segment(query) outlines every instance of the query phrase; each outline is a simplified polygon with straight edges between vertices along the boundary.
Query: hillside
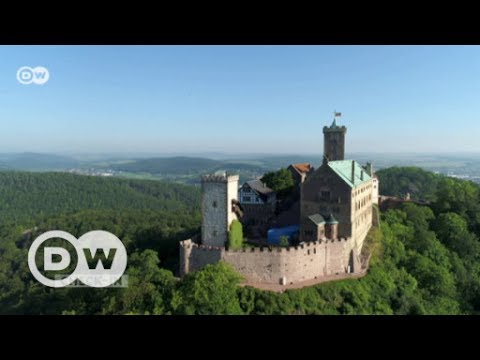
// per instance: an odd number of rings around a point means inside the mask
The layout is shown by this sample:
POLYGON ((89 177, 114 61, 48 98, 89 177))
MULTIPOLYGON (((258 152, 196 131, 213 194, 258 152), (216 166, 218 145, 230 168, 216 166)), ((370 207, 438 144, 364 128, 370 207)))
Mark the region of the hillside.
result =
MULTIPOLYGON (((370 233, 365 245, 373 252, 368 273, 364 278, 327 283, 307 288, 276 293, 238 286, 241 280, 231 268, 221 262, 177 280, 169 269, 174 271, 178 254, 178 241, 198 232, 200 223, 200 213, 192 207, 199 195, 199 189, 170 184, 74 176, 66 174, 38 174, 8 173, 3 176, 3 187, 20 196, 21 206, 10 196, 11 210, 29 220, 21 207, 28 206, 28 194, 34 194, 30 201, 47 201, 43 204, 31 203, 36 208, 47 212, 49 197, 42 192, 55 196, 55 187, 60 189, 57 200, 65 200, 66 196, 74 195, 82 206, 93 205, 95 196, 105 209, 90 209, 67 214, 72 204, 57 208, 61 213, 34 221, 36 228, 25 235, 23 226, 0 225, 0 313, 17 314, 296 314, 472 314, 480 312, 480 187, 472 182, 443 177, 436 179, 431 206, 421 206, 408 203, 382 214, 380 228, 370 233), (28 248, 33 238, 44 231, 53 228, 66 230, 78 236, 92 229, 104 229, 118 235, 126 244, 129 256, 128 263, 129 287, 119 289, 49 289, 32 280, 26 261, 28 248), (166 201, 174 201, 176 207, 174 212, 165 207, 166 201), (140 201, 145 197, 159 209, 140 201), (134 208, 123 208, 131 200, 134 208)), ((425 174, 407 169, 394 169, 398 173, 409 173, 406 187, 426 181, 425 174)), ((426 182, 423 191, 434 184, 426 182)))
POLYGON ((20 224, 25 223, 30 223, 37 218, 77 212, 83 210, 104 210, 113 209, 119 211, 126 209, 142 209, 163 210, 171 212, 183 211, 194 212, 199 210, 200 198, 200 190, 196 187, 157 181, 135 180, 74 175, 65 173, 0 172, 0 217, 3 222, 13 221, 20 224))
POLYGON ((399 167, 395 166, 377 171, 376 173, 380 181, 380 195, 403 197, 408 193, 415 199, 434 200, 439 181, 444 177, 441 175, 430 172, 417 167, 399 167))

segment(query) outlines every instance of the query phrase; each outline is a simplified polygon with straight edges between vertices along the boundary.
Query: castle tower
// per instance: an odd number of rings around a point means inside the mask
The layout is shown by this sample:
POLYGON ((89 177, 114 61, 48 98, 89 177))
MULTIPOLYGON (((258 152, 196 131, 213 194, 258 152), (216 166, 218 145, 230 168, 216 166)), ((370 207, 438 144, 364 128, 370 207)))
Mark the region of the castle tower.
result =
POLYGON ((329 161, 344 160, 345 154, 345 135, 347 130, 345 126, 337 126, 335 117, 332 124, 330 127, 325 126, 323 129, 324 137, 324 160, 329 161))
POLYGON ((202 177, 202 244, 213 246, 225 246, 228 236, 228 231, 232 221, 238 217, 234 210, 238 195, 238 187, 239 175, 228 175, 224 173, 219 175, 207 175, 202 177))
POLYGON ((339 223, 332 214, 330 214, 326 221, 325 231, 325 235, 327 239, 337 239, 338 237, 338 225, 339 223))

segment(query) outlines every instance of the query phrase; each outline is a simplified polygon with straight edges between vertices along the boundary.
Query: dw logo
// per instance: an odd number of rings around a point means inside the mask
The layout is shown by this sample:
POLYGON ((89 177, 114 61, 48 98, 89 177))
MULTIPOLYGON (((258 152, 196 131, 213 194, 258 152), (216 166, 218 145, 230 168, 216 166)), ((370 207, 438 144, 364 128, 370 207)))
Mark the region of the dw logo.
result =
POLYGON ((93 287, 106 287, 112 285, 122 277, 127 265, 127 253, 124 245, 116 236, 106 231, 97 230, 89 232, 77 239, 68 232, 56 230, 44 233, 35 239, 29 249, 28 256, 28 264, 31 272, 38 281, 47 286, 57 288, 67 286, 79 279, 83 284, 93 287), (72 263, 71 254, 78 259, 72 273, 66 277, 57 274, 53 279, 42 274, 37 266, 37 253, 44 242, 53 239, 64 239, 73 246, 74 251, 68 251, 67 246, 43 246, 43 272, 49 272, 66 270, 72 263))
POLYGON ((48 82, 50 76, 49 71, 45 67, 39 66, 33 68, 26 66, 22 66, 24 67, 19 68, 17 72, 17 79, 19 83, 24 85, 28 85, 33 83, 38 85, 42 85, 48 82))

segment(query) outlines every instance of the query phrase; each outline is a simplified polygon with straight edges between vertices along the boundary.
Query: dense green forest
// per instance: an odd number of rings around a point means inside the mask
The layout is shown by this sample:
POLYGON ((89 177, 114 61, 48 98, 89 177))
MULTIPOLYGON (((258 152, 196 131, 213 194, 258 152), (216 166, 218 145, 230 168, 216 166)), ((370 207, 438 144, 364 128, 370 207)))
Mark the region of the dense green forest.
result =
POLYGON ((67 213, 73 213, 83 210, 102 210, 115 209, 119 211, 123 209, 145 209, 174 211, 199 211, 200 197, 200 189, 192 186, 156 181, 127 180, 114 178, 83 176, 65 173, 0 172, 0 218, 2 223, 9 222, 14 222, 20 225, 32 224, 32 220, 67 213))
MULTIPOLYGON (((370 232, 366 245, 373 253, 368 274, 361 279, 333 282, 297 290, 288 290, 281 294, 239 286, 241 279, 226 263, 211 265, 180 280, 174 276, 179 240, 196 232, 200 223, 199 213, 188 206, 189 202, 178 200, 178 211, 144 208, 118 211, 115 207, 105 210, 84 210, 71 214, 61 214, 38 220, 30 233, 19 225, 5 224, 0 227, 0 313, 27 314, 471 314, 480 311, 480 197, 479 186, 470 182, 442 177, 437 182, 430 206, 422 206, 408 203, 382 214, 380 227, 370 232), (100 228, 114 232, 126 243, 129 255, 128 266, 129 284, 128 288, 74 288, 52 289, 39 284, 31 276, 26 263, 27 248, 36 235, 51 228, 60 228, 78 236, 89 230, 100 228)), ((412 175, 412 184, 421 181, 412 175)))

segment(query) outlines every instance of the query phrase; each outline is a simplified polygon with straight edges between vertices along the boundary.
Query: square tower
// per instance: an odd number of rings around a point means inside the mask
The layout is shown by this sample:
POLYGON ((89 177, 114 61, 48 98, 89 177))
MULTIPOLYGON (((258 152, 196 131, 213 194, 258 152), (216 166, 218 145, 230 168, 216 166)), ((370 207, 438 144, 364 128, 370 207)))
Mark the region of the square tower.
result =
POLYGON ((324 160, 331 161, 344 160, 345 154, 345 135, 347 130, 345 126, 337 126, 335 118, 332 124, 330 127, 326 126, 323 128, 324 138, 324 160))
POLYGON ((224 173, 219 175, 219 174, 202 176, 202 244, 204 245, 224 247, 228 237, 228 231, 233 220, 237 219, 235 208, 238 196, 238 189, 239 175, 228 175, 224 173))

